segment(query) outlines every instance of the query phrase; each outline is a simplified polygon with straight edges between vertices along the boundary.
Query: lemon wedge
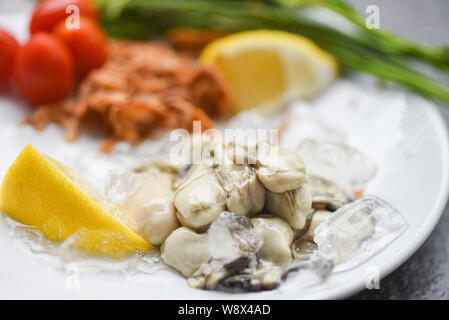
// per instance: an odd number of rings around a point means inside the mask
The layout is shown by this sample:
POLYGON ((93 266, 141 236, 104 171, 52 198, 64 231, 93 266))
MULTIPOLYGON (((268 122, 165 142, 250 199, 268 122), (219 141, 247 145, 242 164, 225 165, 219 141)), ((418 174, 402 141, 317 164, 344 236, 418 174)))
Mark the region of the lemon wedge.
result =
POLYGON ((65 240, 73 235, 73 245, 83 249, 93 255, 106 255, 114 258, 118 258, 132 251, 150 249, 151 245, 131 229, 134 225, 130 215, 125 209, 114 205, 99 195, 93 187, 74 170, 49 157, 44 156, 30 145, 27 145, 8 170, 3 181, 0 191, 0 208, 14 219, 22 223, 42 230, 46 237, 56 241, 65 240))
POLYGON ((309 98, 315 95, 332 82, 338 76, 338 66, 335 58, 315 45, 312 41, 301 36, 281 31, 260 30, 237 33, 212 42, 204 48, 200 56, 200 63, 212 65, 218 68, 228 83, 231 90, 233 110, 237 112, 252 108, 260 108, 270 111, 277 111, 293 99, 300 98, 309 98))

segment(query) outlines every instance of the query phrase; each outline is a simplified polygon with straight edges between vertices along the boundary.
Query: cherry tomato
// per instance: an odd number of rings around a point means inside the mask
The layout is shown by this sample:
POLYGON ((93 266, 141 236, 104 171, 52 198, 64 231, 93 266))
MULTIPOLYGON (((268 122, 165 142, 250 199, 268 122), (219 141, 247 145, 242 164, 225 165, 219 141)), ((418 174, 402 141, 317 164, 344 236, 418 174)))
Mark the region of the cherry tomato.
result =
POLYGON ((74 5, 78 7, 80 11, 80 15, 95 18, 97 18, 98 15, 96 7, 92 0, 47 0, 47 1, 40 3, 35 9, 30 22, 30 32, 33 33, 40 31, 46 31, 50 32, 58 22, 66 19, 71 14, 66 12, 66 8, 70 5, 74 5))
POLYGON ((11 78, 12 72, 12 68, 14 57, 20 46, 16 39, 10 34, 4 30, 0 30, 0 86, 7 85, 11 78))
POLYGON ((57 24, 53 32, 55 36, 66 44, 70 51, 74 59, 75 67, 75 72, 78 79, 83 78, 91 70, 102 66, 106 60, 107 56, 106 41, 106 35, 96 21, 86 17, 80 17, 80 29, 68 29, 63 21, 57 24))
POLYGON ((58 39, 52 35, 44 32, 40 32, 32 35, 29 41, 22 47, 18 51, 14 61, 13 72, 13 77, 20 93, 24 98, 33 104, 38 104, 54 102, 63 98, 68 94, 72 86, 73 80, 73 60, 67 47, 58 39))

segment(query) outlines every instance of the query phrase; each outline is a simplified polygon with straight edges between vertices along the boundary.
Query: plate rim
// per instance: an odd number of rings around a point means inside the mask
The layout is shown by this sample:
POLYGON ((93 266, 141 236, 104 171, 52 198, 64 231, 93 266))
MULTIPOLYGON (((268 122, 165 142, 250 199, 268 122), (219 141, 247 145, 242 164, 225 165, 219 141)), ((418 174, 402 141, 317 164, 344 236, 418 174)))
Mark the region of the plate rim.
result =
MULTIPOLYGON (((444 212, 445 207, 448 201, 449 193, 449 134, 448 127, 440 109, 436 103, 430 100, 421 98, 425 104, 422 109, 430 124, 432 124, 435 131, 435 137, 438 141, 437 145, 441 151, 442 167, 441 173, 442 177, 437 199, 433 206, 428 217, 425 221, 426 222, 413 239, 413 244, 409 244, 404 250, 399 251, 397 255, 385 262, 380 269, 380 279, 383 279, 399 267, 419 249, 432 233, 444 212)), ((365 288, 365 283, 364 279, 357 279, 344 286, 338 287, 330 292, 326 291, 311 293, 310 297, 306 296, 296 297, 288 294, 283 296, 271 296, 270 299, 283 299, 294 300, 313 299, 330 300, 347 298, 361 291, 365 288)), ((221 299, 225 300, 237 298, 233 295, 225 296, 210 296, 209 299, 221 299)), ((242 299, 260 299, 256 296, 250 295, 242 299)))
MULTIPOLYGON (((437 136, 440 137, 440 147, 442 151, 443 162, 442 178, 443 176, 442 184, 437 201, 429 217, 429 220, 425 227, 417 234, 413 247, 411 244, 412 249, 400 251, 403 254, 398 254, 395 259, 392 259, 384 265, 380 272, 380 280, 383 279, 401 266, 419 249, 430 236, 435 229, 442 216, 449 201, 449 130, 438 106, 435 102, 425 98, 421 98, 427 105, 424 111, 429 116, 429 120, 437 125, 434 127, 437 132, 437 136)), ((329 296, 319 297, 315 299, 331 300, 342 299, 347 298, 364 290, 364 281, 354 281, 354 283, 346 288, 341 292, 331 293, 329 296)))

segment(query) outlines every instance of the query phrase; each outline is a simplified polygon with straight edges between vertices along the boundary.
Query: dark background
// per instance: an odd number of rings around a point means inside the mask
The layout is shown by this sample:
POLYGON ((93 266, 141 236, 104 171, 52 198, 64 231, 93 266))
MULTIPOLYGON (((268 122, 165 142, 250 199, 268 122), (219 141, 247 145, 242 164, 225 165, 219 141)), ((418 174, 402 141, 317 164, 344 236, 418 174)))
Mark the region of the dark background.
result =
MULTIPOLYGON (((380 282, 380 290, 365 290, 355 295, 350 299, 449 299, 449 207, 446 206, 445 211, 438 225, 431 235, 420 249, 400 267, 380 282)), ((449 0, 349 0, 363 13, 368 5, 377 5, 380 10, 380 20, 381 28, 389 29, 420 43, 427 44, 444 44, 449 45, 449 0)), ((449 107, 440 106, 440 111, 444 117, 448 126, 449 123, 449 107)), ((441 79, 448 86, 449 81, 441 79)))

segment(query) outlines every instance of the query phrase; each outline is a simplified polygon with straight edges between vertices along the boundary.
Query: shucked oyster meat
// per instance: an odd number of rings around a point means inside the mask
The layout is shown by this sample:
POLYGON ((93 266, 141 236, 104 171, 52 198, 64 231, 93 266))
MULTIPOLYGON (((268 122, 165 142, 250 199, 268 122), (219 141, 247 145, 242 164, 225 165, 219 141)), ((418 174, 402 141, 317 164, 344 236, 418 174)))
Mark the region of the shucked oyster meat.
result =
POLYGON ((289 150, 275 146, 267 142, 262 142, 257 145, 257 174, 259 179, 266 188, 271 192, 280 193, 297 189, 301 185, 307 181, 306 177, 304 164, 301 158, 295 153, 289 150))
MULTIPOLYGON (((140 224, 139 231, 154 244, 160 244, 163 261, 186 277, 190 286, 207 290, 242 291, 256 291, 276 288, 292 271, 314 270, 317 261, 325 267, 326 275, 317 277, 323 279, 327 277, 335 264, 337 269, 355 257, 360 260, 364 253, 368 256, 377 243, 387 246, 405 227, 405 223, 396 210, 378 198, 368 197, 355 201, 357 195, 352 185, 333 180, 337 173, 328 178, 317 175, 307 175, 303 161, 296 153, 265 142, 258 143, 250 148, 236 143, 227 144, 214 137, 208 137, 200 150, 207 155, 200 161, 180 170, 161 172, 157 175, 152 175, 129 195, 125 204, 134 212, 140 224)), ((365 159, 354 150, 344 148, 342 144, 319 149, 314 143, 309 143, 301 150, 308 153, 338 149, 344 159, 353 156, 358 159, 365 159)))
POLYGON ((335 184, 331 181, 315 176, 309 176, 308 179, 312 197, 312 207, 317 210, 325 210, 334 211, 338 209, 342 206, 347 204, 355 200, 355 195, 349 190, 345 190, 335 184))
POLYGON ((292 259, 292 253, 290 248, 293 240, 293 233, 288 223, 276 216, 267 214, 263 214, 251 219, 254 231, 257 235, 262 236, 263 244, 259 252, 259 257, 265 261, 269 261, 279 266, 283 266, 289 264, 292 259))
POLYGON ((207 235, 196 233, 195 231, 185 227, 181 227, 172 232, 168 238, 165 241, 161 248, 162 256, 163 261, 168 265, 179 271, 183 276, 188 277, 204 263, 206 263, 211 257, 208 245, 207 235))
POLYGON ((209 139, 202 150, 207 155, 205 162, 192 165, 181 180, 174 197, 174 203, 180 223, 189 229, 189 233, 183 228, 177 229, 167 239, 163 247, 164 261, 185 275, 190 272, 189 285, 206 289, 241 290, 260 290, 276 287, 280 281, 281 269, 292 261, 291 247, 293 240, 292 228, 301 229, 305 227, 311 208, 311 196, 301 159, 292 152, 264 142, 256 146, 262 152, 261 162, 256 154, 244 146, 229 145, 225 147, 218 139, 209 139), (175 247, 172 243, 185 240, 187 235, 193 239, 207 237, 210 259, 192 271, 193 262, 188 259, 174 259, 175 247), (251 164, 248 157, 256 155, 257 159, 251 164), (225 156, 223 164, 219 162, 220 154, 225 156), (185 260, 187 267, 180 265, 185 260), (243 157, 234 154, 241 152, 243 157))
POLYGON ((179 223, 176 217, 176 212, 173 203, 173 195, 174 193, 172 188, 173 176, 166 173, 155 173, 146 179, 136 191, 127 197, 125 204, 132 212, 139 226, 139 232, 143 234, 146 240, 155 245, 160 245, 170 234, 174 230, 179 227, 179 223))
POLYGON ((235 213, 246 215, 255 214, 261 212, 263 209, 265 201, 265 189, 256 176, 254 168, 246 165, 238 164, 232 164, 228 165, 221 165, 216 168, 216 175, 218 180, 223 188, 227 193, 226 205, 228 210, 235 213))
POLYGON ((309 186, 304 184, 295 190, 282 193, 278 193, 267 191, 266 196, 266 207, 267 211, 280 217, 290 224, 291 227, 298 230, 303 230, 306 226, 312 205, 312 198, 309 186))
POLYGON ((226 194, 216 178, 214 169, 207 169, 191 179, 188 179, 176 192, 174 198, 174 204, 178 212, 178 217, 181 223, 185 226, 197 229, 201 229, 213 222, 220 213, 226 209, 226 194))
POLYGON ((253 224, 250 219, 243 215, 227 212, 223 212, 212 224, 209 229, 207 234, 210 252, 212 257, 208 262, 204 264, 189 278, 188 282, 190 286, 211 290, 215 289, 218 290, 235 292, 238 291, 258 291, 264 289, 270 289, 277 286, 281 275, 280 268, 276 267, 271 267, 271 264, 264 263, 259 257, 259 253, 263 246, 263 238, 254 228, 253 224))

